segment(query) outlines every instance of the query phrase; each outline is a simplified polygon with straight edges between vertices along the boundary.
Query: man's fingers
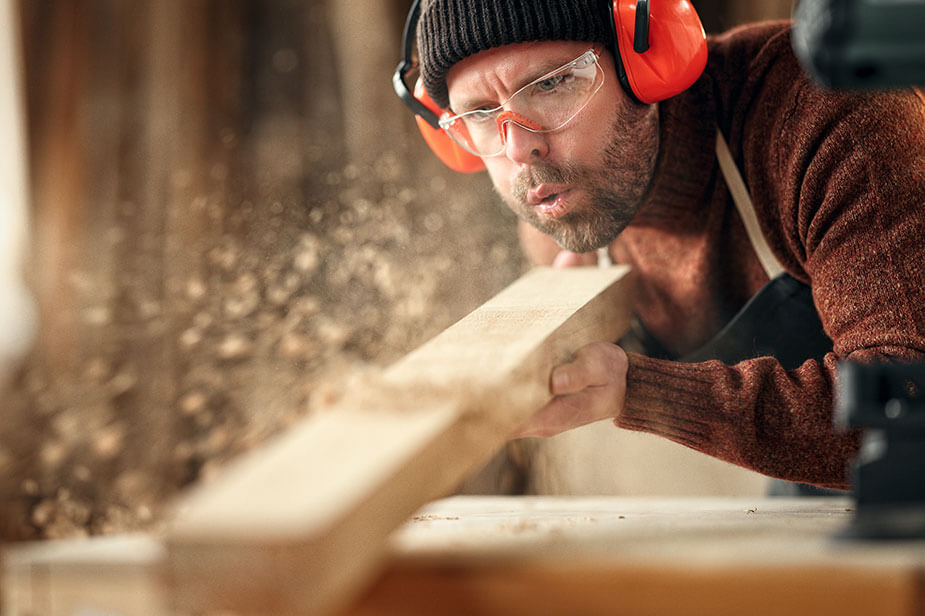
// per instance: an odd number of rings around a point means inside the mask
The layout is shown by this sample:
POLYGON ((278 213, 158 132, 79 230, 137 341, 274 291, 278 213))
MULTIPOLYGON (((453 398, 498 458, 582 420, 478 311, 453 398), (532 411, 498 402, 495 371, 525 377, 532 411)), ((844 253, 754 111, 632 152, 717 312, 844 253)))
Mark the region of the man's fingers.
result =
POLYGON ((588 387, 607 385, 612 380, 613 366, 613 360, 610 356, 613 346, 606 343, 594 343, 580 349, 571 362, 557 366, 551 373, 551 394, 556 395, 566 395, 576 393, 588 387))
POLYGON ((549 436, 602 419, 614 417, 623 404, 627 363, 626 353, 618 346, 608 343, 593 343, 580 348, 571 362, 558 366, 550 374, 550 389, 554 398, 535 413, 516 433, 514 437, 537 436, 549 436))
POLYGON ((598 420, 593 414, 589 393, 585 392, 563 397, 554 398, 536 413, 532 416, 530 420, 513 435, 514 438, 527 437, 549 437, 565 431, 598 420))

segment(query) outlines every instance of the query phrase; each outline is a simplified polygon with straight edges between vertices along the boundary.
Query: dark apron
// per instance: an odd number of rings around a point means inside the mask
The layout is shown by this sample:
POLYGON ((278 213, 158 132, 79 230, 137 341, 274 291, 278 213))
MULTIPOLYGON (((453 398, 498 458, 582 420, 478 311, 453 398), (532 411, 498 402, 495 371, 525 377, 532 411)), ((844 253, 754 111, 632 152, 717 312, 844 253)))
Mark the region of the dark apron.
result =
MULTIPOLYGON (((767 283, 730 321, 724 328, 698 350, 683 357, 679 361, 691 363, 714 359, 730 365, 749 359, 765 356, 775 357, 787 371, 795 369, 811 358, 821 361, 825 354, 832 351, 833 343, 824 331, 812 299, 810 287, 784 272, 767 283)), ((772 478, 769 490, 770 496, 827 495, 844 493, 772 478)), ((663 354, 651 346, 652 336, 646 336, 649 348, 655 356, 663 354)))
MULTIPOLYGON (((697 362, 716 359, 730 365, 749 359, 765 356, 775 357, 786 370, 794 370, 810 359, 821 360, 833 347, 832 341, 824 331, 813 302, 810 287, 784 272, 767 283, 731 320, 720 332, 698 350, 682 358, 683 362, 697 362)), ((842 492, 772 478, 768 492, 769 496, 819 496, 837 494, 842 492)))
POLYGON ((809 359, 821 360, 825 354, 832 351, 833 343, 824 331, 813 302, 810 287, 785 272, 770 281, 757 292, 720 332, 698 350, 679 359, 684 362, 696 362, 717 359, 727 364, 733 364, 756 357, 771 356, 777 359, 787 371, 797 368, 809 359))

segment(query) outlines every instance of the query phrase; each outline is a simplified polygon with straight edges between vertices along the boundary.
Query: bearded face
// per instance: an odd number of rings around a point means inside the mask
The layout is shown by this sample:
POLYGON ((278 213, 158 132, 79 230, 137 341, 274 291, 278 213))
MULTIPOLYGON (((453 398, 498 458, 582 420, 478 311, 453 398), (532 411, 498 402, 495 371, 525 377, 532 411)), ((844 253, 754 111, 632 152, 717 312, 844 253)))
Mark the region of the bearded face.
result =
POLYGON ((506 203, 518 216, 555 240, 561 247, 574 252, 587 252, 609 245, 634 217, 651 182, 657 153, 657 120, 655 111, 640 107, 633 111, 647 111, 629 119, 625 114, 615 120, 608 132, 608 143, 597 161, 552 163, 541 159, 522 169, 511 182, 508 194, 504 194, 496 182, 495 187, 506 203), (544 194, 539 186, 565 187, 564 191, 544 194), (566 201, 561 208, 555 208, 557 199, 566 201))
MULTIPOLYGON (((641 105, 631 101, 619 85, 610 53, 599 49, 599 60, 603 78, 601 86, 579 112, 559 128, 549 131, 530 129, 529 117, 523 122, 499 123, 503 146, 501 153, 483 159, 496 191, 518 216, 554 239, 562 247, 575 252, 586 252, 609 244, 632 220, 639 208, 652 180, 658 148, 658 113, 656 105, 641 105)), ((576 41, 544 41, 513 44, 482 51, 453 65, 447 76, 450 103, 455 113, 478 109, 496 109, 506 103, 519 89, 587 51, 590 44, 576 41)))

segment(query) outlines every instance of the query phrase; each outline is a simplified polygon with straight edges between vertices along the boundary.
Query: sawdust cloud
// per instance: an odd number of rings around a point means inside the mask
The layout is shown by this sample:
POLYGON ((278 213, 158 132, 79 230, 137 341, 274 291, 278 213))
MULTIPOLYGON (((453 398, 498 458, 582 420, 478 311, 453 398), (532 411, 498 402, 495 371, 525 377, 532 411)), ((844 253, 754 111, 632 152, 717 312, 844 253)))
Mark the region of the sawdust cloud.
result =
MULTIPOLYGON (((296 24, 324 17, 303 3, 278 1, 262 5, 262 34, 250 32, 256 9, 203 3, 234 27, 203 26, 213 37, 203 58, 177 65, 200 76, 161 71, 159 78, 180 89, 175 108, 139 100, 133 61, 143 67, 150 50, 136 48, 131 28, 108 51, 103 32, 87 51, 62 45, 61 52, 92 68, 79 93, 86 136, 67 151, 66 133, 37 144, 36 173, 52 182, 37 193, 29 258, 41 316, 39 338, 0 391, 0 540, 59 538, 138 530, 158 531, 165 511, 188 485, 214 477, 228 461, 258 446, 306 415, 324 386, 356 371, 388 365, 477 307, 524 271, 511 219, 481 176, 454 176, 431 157, 404 110, 388 91, 383 114, 404 138, 369 140, 369 153, 358 160, 347 151, 335 75, 323 59, 328 39, 306 39, 296 24), (313 83, 312 97, 295 83, 313 83)), ((197 7, 176 16, 195 24, 197 7)), ((32 95, 51 86, 31 83, 32 95)), ((130 9, 115 3, 116 19, 130 9)))

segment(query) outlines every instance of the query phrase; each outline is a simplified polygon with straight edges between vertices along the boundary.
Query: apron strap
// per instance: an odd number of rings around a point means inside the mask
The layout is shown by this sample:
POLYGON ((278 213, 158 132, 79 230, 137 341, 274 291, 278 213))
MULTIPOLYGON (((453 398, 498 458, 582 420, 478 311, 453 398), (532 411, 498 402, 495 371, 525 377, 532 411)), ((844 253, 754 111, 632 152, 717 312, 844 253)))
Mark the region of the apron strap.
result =
POLYGON ((727 143, 718 127, 716 133, 716 152, 721 171, 746 230, 748 237, 759 260, 768 277, 772 280, 785 271, 771 250, 760 228, 748 190, 731 154, 727 143))

